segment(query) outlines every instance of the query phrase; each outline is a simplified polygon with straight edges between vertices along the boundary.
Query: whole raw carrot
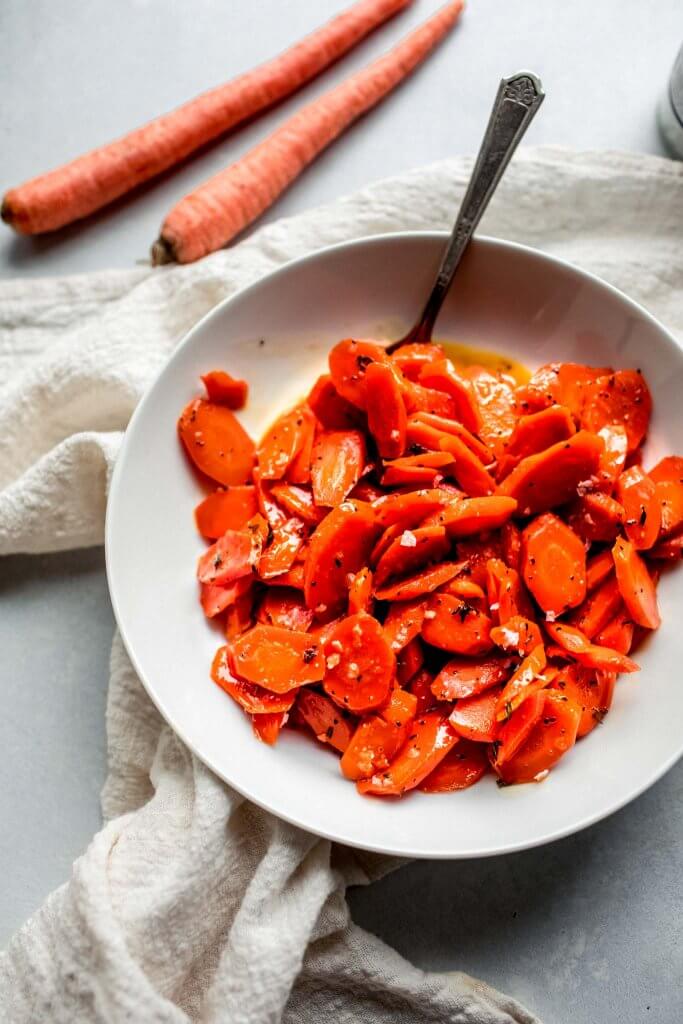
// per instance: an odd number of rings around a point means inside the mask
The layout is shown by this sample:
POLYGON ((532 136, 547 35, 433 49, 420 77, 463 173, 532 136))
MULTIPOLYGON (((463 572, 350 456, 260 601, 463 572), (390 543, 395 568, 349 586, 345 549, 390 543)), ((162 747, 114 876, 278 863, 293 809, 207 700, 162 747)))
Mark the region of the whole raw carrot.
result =
POLYGON ((463 7, 463 0, 452 0, 384 56, 304 108, 243 157, 180 201, 165 219, 160 236, 152 250, 153 263, 191 262, 223 246, 271 205, 313 159, 354 121, 380 101, 418 65, 455 24, 463 7))
POLYGON ((369 33, 409 4, 413 0, 360 0, 350 8, 272 60, 196 98, 115 141, 92 151, 59 168, 31 180, 7 193, 2 204, 2 218, 20 233, 35 234, 54 230, 90 214, 180 162, 199 148, 292 93, 348 51, 369 33))

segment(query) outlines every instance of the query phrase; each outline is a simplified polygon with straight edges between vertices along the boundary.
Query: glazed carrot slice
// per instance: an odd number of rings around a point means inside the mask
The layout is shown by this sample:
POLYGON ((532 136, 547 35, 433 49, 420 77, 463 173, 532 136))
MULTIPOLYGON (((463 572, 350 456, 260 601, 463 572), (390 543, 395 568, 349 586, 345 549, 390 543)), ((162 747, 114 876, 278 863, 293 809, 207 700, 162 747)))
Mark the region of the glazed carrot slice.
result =
POLYGON ((272 528, 272 538, 268 546, 261 556, 258 565, 258 574, 264 581, 288 571, 292 566, 305 540, 306 530, 304 522, 294 517, 272 528))
POLYGON ((623 469, 628 451, 628 436, 625 428, 620 424, 610 424, 601 428, 598 432, 598 436, 602 438, 605 446, 600 458, 598 476, 602 485, 610 489, 623 469))
POLYGON ((624 602, 633 620, 639 625, 649 629, 657 629, 662 622, 657 603, 656 587, 643 560, 631 542, 622 538, 618 538, 612 550, 614 561, 617 581, 624 602))
POLYGON ((512 758, 523 745, 542 716, 545 703, 545 691, 539 690, 527 697, 511 714, 508 719, 499 725, 493 745, 493 766, 497 769, 512 758))
POLYGON ((309 407, 305 403, 298 407, 298 416, 296 422, 296 426, 299 433, 298 449, 286 471, 287 480, 293 484, 309 484, 311 479, 311 464, 313 447, 317 426, 315 418, 309 407))
POLYGON ((579 416, 583 405, 585 391, 595 380, 613 371, 608 367, 596 368, 574 363, 550 363, 539 368, 525 385, 517 389, 517 399, 522 409, 542 409, 555 403, 568 407, 574 416, 579 416))
POLYGON ((439 343, 431 342, 430 344, 418 343, 410 343, 400 346, 391 356, 391 360, 409 380, 416 381, 422 368, 428 363, 445 359, 445 350, 439 343))
POLYGON ((415 675, 423 668, 425 659, 424 653, 424 649, 419 637, 415 637, 404 648, 396 653, 396 676, 399 686, 406 686, 415 675))
POLYGON ((387 495, 387 491, 371 481, 367 479, 361 479, 349 494, 349 500, 359 500, 364 502, 371 503, 387 495))
POLYGON ((530 523, 522 534, 522 574, 524 581, 537 602, 546 613, 557 615, 582 603, 586 594, 586 557, 583 543, 570 527, 552 513, 546 513, 530 523))
POLYGON ((561 693, 546 691, 541 718, 536 723, 522 746, 510 760, 495 766, 500 778, 506 783, 541 782, 558 762, 574 745, 581 716, 581 708, 561 693))
POLYGON ((388 695, 395 669, 395 656, 384 636, 381 625, 372 617, 364 613, 358 613, 342 620, 331 633, 325 645, 326 666, 323 684, 326 693, 339 705, 357 713, 382 706, 388 695))
POLYGON ((629 653, 633 644, 634 632, 634 623, 630 618, 628 612, 624 609, 613 618, 596 637, 596 643, 601 646, 608 647, 625 655, 629 653))
POLYGON ((432 793, 440 793, 458 791, 468 788, 476 783, 487 771, 489 766, 484 747, 461 738, 445 757, 420 784, 418 788, 423 792, 432 793))
POLYGON ((391 690, 386 704, 379 708, 377 713, 387 721, 396 725, 405 724, 413 719, 417 712, 417 698, 411 693, 395 685, 391 690))
POLYGON ((548 685, 549 679, 543 674, 546 667, 546 654, 543 644, 538 644, 524 660, 508 681, 500 694, 496 703, 496 720, 504 721, 532 694, 548 685))
POLYGON ((218 649, 212 663, 211 676, 214 682, 227 693, 250 715, 270 713, 279 714, 289 711, 295 699, 295 691, 279 694, 273 693, 254 683, 237 678, 230 665, 229 646, 223 646, 218 649))
POLYGON ((443 478, 443 470, 445 466, 452 464, 453 458, 446 452, 429 452, 422 455, 414 456, 398 459, 386 464, 381 480, 382 486, 394 486, 409 485, 423 488, 436 486, 443 478))
POLYGON ((379 600, 402 602, 429 595, 463 571, 463 563, 444 562, 439 565, 427 568, 407 578, 375 590, 375 597, 379 600))
POLYGON ((510 676, 514 662, 512 658, 498 657, 489 657, 481 659, 471 659, 457 657, 450 660, 441 670, 432 683, 432 692, 439 701, 452 701, 470 697, 505 682, 510 676))
POLYGON ((302 591, 304 590, 305 574, 304 564, 296 562, 291 569, 277 576, 269 578, 268 583, 269 586, 286 587, 291 587, 302 591))
POLYGON ((439 709, 427 712, 416 719, 410 731, 409 737, 387 769, 357 783, 358 792, 380 796, 398 796, 418 786, 447 754, 457 741, 458 735, 451 726, 445 713, 439 709))
POLYGON ((670 456, 661 460, 650 472, 649 476, 656 483, 657 493, 661 508, 661 533, 664 538, 678 531, 683 524, 683 458, 676 456, 670 456))
POLYGON ((322 649, 317 639, 306 633, 259 623, 236 640, 232 650, 232 662, 238 675, 275 693, 284 693, 296 688, 322 679, 325 672, 325 663, 322 649))
POLYGON ((409 723, 397 725, 377 715, 368 715, 359 723, 340 761, 340 768, 345 778, 355 781, 368 778, 378 772, 382 772, 388 769, 391 761, 406 740, 409 727, 409 723))
POLYGON ((378 525, 384 527, 399 524, 404 528, 409 528, 418 524, 428 515, 438 510, 448 503, 449 497, 447 492, 436 489, 424 489, 406 493, 392 493, 379 498, 371 504, 378 525))
POLYGON ((301 593, 293 588, 276 587, 268 589, 260 602, 257 614, 257 620, 262 623, 305 633, 309 628, 313 619, 313 612, 306 607, 301 593))
POLYGON ((244 527, 258 510, 254 485, 235 485, 224 490, 220 488, 202 501, 195 509, 195 518, 198 530, 205 538, 213 540, 218 539, 229 529, 238 530, 244 527))
POLYGON ((500 457, 517 421, 518 411, 516 405, 515 392, 510 378, 498 373, 492 373, 484 367, 476 366, 468 366, 465 371, 472 383, 477 398, 482 421, 477 435, 485 442, 496 458, 500 457))
POLYGON ((512 522, 508 520, 501 528, 502 557, 508 567, 520 573, 521 565, 521 554, 522 534, 520 529, 512 522))
POLYGON ((442 588, 442 591, 469 602, 486 601, 487 596, 484 590, 481 586, 465 576, 461 576, 452 580, 442 588))
POLYGON ((471 656, 479 655, 491 649, 492 643, 490 638, 491 620, 487 615, 461 600, 448 594, 436 594, 429 601, 422 629, 422 635, 426 642, 441 649, 455 653, 471 656))
POLYGON ((503 688, 499 687, 494 687, 474 696, 458 701, 450 715, 449 721, 456 734, 477 743, 490 743, 494 741, 498 732, 498 724, 496 720, 496 711, 497 703, 503 688))
POLYGON ((228 641, 232 642, 254 625, 254 618, 253 614, 256 592, 252 580, 247 581, 250 585, 235 600, 226 610, 224 625, 224 635, 228 641))
POLYGON ((399 522, 386 528, 382 533, 374 546, 370 555, 370 565, 374 568, 395 539, 400 537, 404 531, 403 527, 399 522))
POLYGON ((439 450, 416 453, 391 460, 385 461, 385 468, 406 469, 417 467, 436 469, 441 469, 453 462, 453 458, 449 453, 439 450))
POLYGON ((308 607, 335 614, 343 609, 347 602, 348 588, 345 580, 349 573, 355 574, 366 564, 378 533, 373 508, 361 502, 348 501, 333 509, 315 530, 310 539, 304 574, 304 591, 308 607))
POLYGON ((365 374, 365 398, 368 420, 368 430, 374 439, 381 457, 385 459, 395 459, 404 452, 406 440, 407 417, 399 374, 393 366, 378 362, 368 364, 365 374))
POLYGON ((573 531, 585 542, 613 542, 620 530, 625 518, 624 507, 612 497, 599 491, 581 494, 568 508, 567 519, 573 531))
POLYGON ((578 629, 591 640, 605 628, 621 608, 621 593, 615 576, 612 574, 598 587, 591 592, 583 603, 568 619, 568 623, 578 629))
POLYGON ((307 403, 318 421, 325 430, 345 430, 354 429, 359 426, 360 419, 358 409, 338 393, 330 374, 326 374, 319 377, 307 398, 307 403))
POLYGON ((280 732, 288 717, 286 713, 266 713, 252 716, 252 727, 255 737, 268 745, 275 745, 280 732))
POLYGON ((502 650, 508 653, 516 653, 522 656, 529 655, 543 640, 540 629, 536 623, 521 615, 514 615, 504 621, 504 623, 491 629, 491 638, 494 644, 502 650))
POLYGON ((311 482, 314 501, 317 506, 337 506, 344 500, 361 477, 366 461, 366 448, 364 436, 359 430, 351 431, 324 431, 319 434, 313 447, 311 463, 311 482))
POLYGON ((359 612, 370 612, 372 604, 373 584, 373 573, 366 565, 354 575, 351 585, 349 589, 348 608, 350 616, 359 612))
POLYGON ((419 427, 428 428, 434 433, 422 435, 433 439, 437 436, 445 434, 458 437, 486 466, 493 460, 493 453, 489 447, 459 422, 426 412, 417 412, 408 419, 408 440, 414 440, 421 444, 418 433, 411 436, 411 430, 417 431, 419 427))
POLYGON ((234 378, 229 374, 223 371, 213 371, 200 377, 204 383, 209 401, 224 405, 233 410, 242 409, 246 403, 248 395, 248 386, 246 381, 234 378))
POLYGON ((244 576, 248 576, 252 574, 261 554, 261 536, 256 532, 248 528, 241 530, 227 530, 220 539, 208 548, 198 561, 197 576, 200 583, 211 584, 218 586, 224 585, 244 576))
POLYGON ((486 562, 487 574, 486 587, 491 615, 494 622, 498 625, 506 624, 512 618, 520 615, 530 618, 534 616, 534 610, 521 582, 520 576, 515 570, 509 569, 501 559, 491 558, 486 562))
POLYGON ((440 521, 452 538, 461 538, 500 528, 516 511, 517 503, 513 498, 495 495, 487 497, 479 497, 467 498, 454 503, 443 512, 440 521))
POLYGON ((574 665, 570 665, 563 668, 551 685, 551 689, 556 689, 566 696, 582 710, 576 738, 581 738, 590 732, 602 721, 609 710, 613 689, 613 673, 598 673, 594 670, 574 665))
POLYGON ((653 559, 664 561, 675 561, 680 559, 683 554, 683 531, 673 536, 663 539, 654 547, 648 551, 648 555, 653 559))
POLYGON ((450 550, 450 544, 443 526, 430 526, 403 531, 393 540, 381 556, 376 566, 375 575, 375 585, 380 588, 389 579, 396 576, 414 574, 429 563, 444 558, 450 550))
POLYGON ((420 597, 411 601, 397 602, 391 605, 383 624, 384 635, 392 649, 396 652, 402 649, 414 638, 420 634, 426 608, 426 600, 420 597))
POLYGON ((325 743, 340 752, 345 751, 351 740, 354 730, 355 720, 324 695, 308 689, 302 689, 297 692, 295 710, 321 743, 325 743))
POLYGON ((449 358, 438 361, 432 361, 425 363, 420 372, 419 381, 423 386, 448 394, 455 404, 456 415, 452 419, 457 419, 468 430, 476 434, 481 426, 481 415, 475 391, 470 381, 459 373, 449 358))
POLYGON ((479 497, 493 494, 497 489, 496 482, 478 457, 464 443, 459 437, 444 434, 440 443, 442 450, 447 451, 453 456, 453 465, 449 472, 468 495, 479 497))
POLYGON ((252 578, 250 574, 223 585, 216 585, 209 583, 200 583, 200 602, 205 614, 209 618, 214 617, 232 605, 252 587, 252 578))
POLYGON ((416 711, 416 717, 422 715, 436 706, 438 702, 432 691, 431 687, 434 679, 434 675, 430 670, 423 667, 414 677, 410 682, 408 688, 411 696, 414 696, 417 702, 416 711))
POLYGON ((622 370, 600 377, 586 388, 581 411, 581 426, 596 433, 602 427, 615 424, 623 426, 628 434, 628 451, 635 451, 641 443, 647 432, 652 408, 652 399, 647 385, 641 373, 636 370, 622 370))
POLYGON ((285 483, 279 483, 273 485, 270 489, 271 496, 290 516, 299 518, 309 525, 317 525, 325 516, 327 510, 317 507, 314 503, 311 491, 299 486, 285 483))
POLYGON ((345 339, 336 344, 329 353, 328 360, 332 380, 338 394, 355 406, 361 409, 366 409, 365 386, 365 373, 371 363, 389 363, 389 358, 382 347, 374 341, 351 339, 345 339))
POLYGON ((576 495, 577 487, 581 482, 590 479, 597 470, 604 445, 602 439, 584 430, 580 430, 570 438, 551 447, 540 453, 524 458, 500 485, 499 492, 517 500, 521 515, 530 515, 548 510, 568 501, 576 495))
POLYGON ((551 623, 547 622, 545 627, 548 634, 557 644, 571 655, 571 659, 586 667, 601 670, 623 672, 627 673, 636 671, 640 668, 635 662, 612 649, 604 648, 590 642, 588 638, 579 630, 572 626, 562 623, 551 623))
POLYGON ((607 579, 614 570, 614 563, 611 551, 605 550, 595 555, 588 560, 586 564, 586 574, 587 590, 589 594, 592 591, 607 579))
POLYGON ((179 436, 190 458, 202 473, 224 486, 247 483, 254 461, 255 445, 234 415, 226 406, 195 398, 184 409, 178 421, 179 436))
POLYGON ((405 380, 403 395, 407 412, 409 416, 422 412, 428 413, 449 419, 455 419, 458 411, 454 399, 446 392, 427 387, 420 383, 414 383, 405 380))
POLYGON ((304 408, 300 406, 280 416, 266 433, 262 439, 257 452, 260 478, 263 480, 282 479, 293 461, 304 445, 309 429, 309 420, 304 408))
POLYGON ((505 448, 506 455, 522 458, 539 452, 572 436, 576 430, 570 410, 563 405, 554 405, 546 409, 519 418, 505 448))

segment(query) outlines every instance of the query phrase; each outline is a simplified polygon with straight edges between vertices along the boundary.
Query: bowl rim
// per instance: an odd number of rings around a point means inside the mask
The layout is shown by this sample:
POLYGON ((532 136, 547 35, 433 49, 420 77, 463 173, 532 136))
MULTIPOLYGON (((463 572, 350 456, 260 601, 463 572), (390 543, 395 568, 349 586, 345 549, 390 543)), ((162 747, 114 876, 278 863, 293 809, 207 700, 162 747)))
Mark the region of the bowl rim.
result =
MULTIPOLYGON (((683 754, 683 738, 679 749, 621 798, 565 827, 558 828, 523 841, 501 845, 490 844, 479 849, 462 852, 415 847, 408 850, 360 840, 345 833, 343 826, 337 833, 314 826, 314 822, 283 813, 275 802, 255 798, 249 791, 229 777, 210 757, 204 756, 167 711, 163 699, 146 675, 129 640, 113 582, 112 554, 114 509, 134 428, 162 376, 210 319, 218 315, 229 305, 261 287, 266 282, 314 262, 330 253, 377 245, 400 244, 407 240, 447 242, 451 232, 435 230, 404 230, 361 236, 325 246, 288 261, 264 274, 220 301, 203 315, 185 334, 159 369, 137 404, 127 424, 109 484, 106 507, 104 537, 106 578, 116 625, 128 657, 148 696, 165 721, 186 747, 219 778, 251 802, 280 819, 311 834, 361 850, 380 854, 430 860, 452 860, 480 858, 514 853, 548 844, 579 832, 614 814, 640 796, 666 774, 683 754)), ((604 291, 655 329, 676 359, 683 359, 683 350, 667 327, 641 304, 607 281, 567 260, 526 244, 483 234, 473 238, 473 246, 524 254, 556 266, 604 291)))

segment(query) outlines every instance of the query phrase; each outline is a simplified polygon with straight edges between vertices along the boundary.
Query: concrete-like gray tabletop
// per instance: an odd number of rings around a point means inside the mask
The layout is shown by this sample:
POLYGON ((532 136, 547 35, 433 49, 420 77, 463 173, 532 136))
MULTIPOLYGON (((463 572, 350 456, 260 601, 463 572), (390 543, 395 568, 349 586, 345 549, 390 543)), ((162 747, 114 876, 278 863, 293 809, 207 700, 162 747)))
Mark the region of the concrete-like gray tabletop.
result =
MULTIPOLYGON (((683 763, 632 805, 583 833, 539 850, 481 861, 413 864, 350 898, 354 917, 424 969, 465 970, 511 992, 551 1024, 678 1024, 683 1018, 683 763)), ((472 0, 459 29, 407 85, 356 126, 315 164, 263 220, 290 215, 400 170, 476 149, 500 75, 528 66, 540 74, 549 97, 527 141, 663 153, 655 125, 655 104, 683 35, 681 0, 644 4, 635 0, 472 0)), ((0 190, 98 144, 269 56, 344 6, 344 0, 93 0, 4 0, 0 6, 0 190)), ((0 801, 0 944, 69 873, 71 865, 100 823, 98 796, 105 770, 104 712, 112 622, 101 549, 29 558, 17 556, 0 560, 0 748, 4 767, 0 801)), ((291 111, 383 50, 438 5, 438 0, 420 0, 307 90, 127 202, 59 236, 36 240, 18 239, 5 230, 0 238, 0 273, 3 277, 52 275, 127 266, 144 259, 164 214, 177 198, 242 152, 291 111)))

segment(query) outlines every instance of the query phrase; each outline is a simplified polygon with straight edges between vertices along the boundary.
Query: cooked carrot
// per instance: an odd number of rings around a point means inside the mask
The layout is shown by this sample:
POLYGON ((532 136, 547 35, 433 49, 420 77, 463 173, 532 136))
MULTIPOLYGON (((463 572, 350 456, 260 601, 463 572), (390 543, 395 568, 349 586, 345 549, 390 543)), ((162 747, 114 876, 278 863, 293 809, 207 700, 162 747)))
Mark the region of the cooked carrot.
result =
POLYGON ((411 601, 397 602, 390 605, 389 610, 383 624, 384 634, 392 649, 397 652, 407 645, 412 639, 420 634, 426 608, 426 600, 420 597, 411 601))
POLYGON ((612 550, 617 580, 624 602, 633 620, 639 625, 649 629, 657 629, 662 622, 657 603, 656 587, 649 573, 646 565, 630 541, 618 538, 612 550))
POLYGON ((292 566, 304 543, 306 531, 302 520, 293 517, 271 529, 272 538, 260 558, 258 565, 258 573, 262 580, 267 580, 288 571, 292 566))
POLYGON ((610 708, 613 686, 613 673, 597 673, 592 669, 570 665, 563 668, 551 685, 551 689, 556 689, 580 707, 581 714, 576 738, 581 738, 593 730, 604 718, 610 708))
POLYGON ((612 574, 598 587, 591 592, 584 601, 568 619, 569 624, 576 627, 590 639, 594 638, 614 617, 620 609, 622 602, 620 590, 615 576, 612 574))
POLYGON ((394 724, 377 715, 369 715, 360 722, 340 761, 340 767, 343 775, 348 779, 355 781, 368 778, 378 772, 386 771, 391 761, 406 740, 409 724, 394 724))
POLYGON ((311 480, 311 471, 312 453, 317 425, 314 415, 306 403, 302 403, 298 410, 301 423, 297 422, 297 428, 299 432, 298 449, 286 472, 287 479, 290 483, 308 485, 311 480))
POLYGON ((581 716, 581 708, 561 693, 546 691, 543 708, 541 716, 520 748, 509 761, 494 766, 504 783, 542 782, 547 776, 549 771, 574 745, 581 716))
POLYGON ((347 52, 365 36, 407 5, 411 0, 362 0, 269 62, 203 94, 140 128, 65 165, 9 191, 2 202, 2 218, 20 233, 33 234, 54 230, 90 214, 184 160, 195 151, 294 92, 347 52))
POLYGON ((620 530, 625 518, 624 507, 612 497, 599 491, 581 494, 567 509, 567 521, 575 533, 585 542, 613 542, 620 530))
POLYGON ((223 646, 218 649, 212 663, 211 676, 215 683, 227 693, 249 714, 281 713, 286 712, 291 708, 296 695, 295 691, 284 693, 273 693, 254 683, 240 679, 235 675, 231 666, 228 646, 223 646))
POLYGON ((486 564, 487 575, 486 586, 489 606, 493 622, 498 625, 504 625, 511 619, 521 615, 527 618, 532 618, 535 613, 530 600, 523 587, 520 576, 515 570, 509 569, 501 559, 491 557, 486 564))
POLYGON ((262 543, 259 533, 248 528, 241 530, 227 530, 220 539, 208 548, 198 561, 197 577, 200 583, 222 586, 242 577, 251 575, 260 556, 262 543))
POLYGON ((218 404, 223 404, 233 410, 240 410, 245 406, 248 395, 248 386, 246 381, 234 378, 226 372, 216 370, 201 376, 206 389, 208 399, 218 404))
POLYGON ((675 535, 664 539, 648 551, 648 555, 653 559, 665 561, 677 561, 683 556, 683 533, 679 533, 675 535))
POLYGON ((458 540, 457 549, 460 558, 465 561, 467 568, 466 573, 471 580, 485 589, 488 585, 488 561, 493 558, 500 559, 502 555, 502 544, 499 535, 486 533, 481 537, 468 537, 458 540))
POLYGON ((624 531, 636 549, 642 550, 650 548, 654 545, 659 535, 661 526, 661 502, 657 494, 657 484, 637 465, 633 465, 619 476, 616 483, 616 495, 624 510, 624 531))
POLYGON ((366 449, 364 436, 359 430, 351 431, 324 431, 318 434, 313 447, 311 462, 311 481, 314 503, 319 506, 335 506, 341 504, 360 478, 366 463, 366 449))
POLYGON ((231 606, 252 587, 252 578, 250 574, 226 583, 217 585, 212 583, 200 583, 200 602, 207 618, 213 618, 231 606))
POLYGON ((435 594, 429 601, 422 629, 422 635, 426 642, 441 649, 455 653, 474 656, 484 653, 491 649, 490 631, 492 623, 489 617, 472 606, 457 598, 446 594, 435 594))
POLYGON ((259 469, 256 465, 252 472, 252 477, 259 511, 269 527, 273 528, 284 523, 288 517, 274 498, 273 491, 273 483, 262 479, 259 469))
POLYGON ((416 709, 415 716, 421 716, 426 712, 437 706, 438 702, 431 689, 435 675, 428 669, 423 667, 409 683, 408 688, 410 695, 416 699, 416 709))
POLYGON ((389 358, 383 348, 376 341, 357 339, 344 339, 336 344, 329 352, 328 361, 331 377, 337 393, 354 406, 364 410, 366 406, 365 389, 365 374, 368 366, 375 362, 389 364, 389 358))
POLYGON ((392 493, 379 498, 371 504, 379 526, 386 527, 396 524, 404 529, 413 527, 420 523, 425 517, 441 508, 448 503, 449 495, 444 491, 437 489, 424 489, 408 493, 392 493))
POLYGON ((603 629, 595 638, 597 644, 604 647, 608 647, 625 655, 629 653, 633 644, 634 632, 634 624, 630 617, 628 612, 624 609, 609 623, 603 629))
POLYGON ((647 385, 641 373, 635 370, 622 370, 600 377, 586 388, 581 414, 581 425, 587 429, 596 432, 602 427, 616 424, 625 427, 628 439, 628 451, 635 451, 640 445, 648 430, 652 407, 652 399, 647 385))
POLYGON ((374 362, 368 365, 365 375, 365 396, 368 419, 368 429, 375 441, 380 456, 385 459, 394 459, 403 454, 406 442, 407 417, 400 384, 394 369, 385 363, 374 362))
POLYGON ((331 633, 325 644, 325 672, 323 684, 326 693, 340 706, 355 712, 371 710, 380 707, 388 696, 395 668, 395 656, 384 636, 381 625, 371 616, 364 613, 358 613, 342 620, 331 633))
POLYGON ((358 792, 380 796, 399 796, 419 785, 431 772, 457 742, 458 736, 449 723, 447 716, 440 709, 427 712, 416 719, 412 726, 410 736, 387 769, 357 783, 358 792))
POLYGON ((195 509, 195 518, 198 530, 207 539, 216 540, 229 529, 240 530, 257 513, 257 504, 254 486, 244 484, 217 490, 202 501, 195 509))
POLYGON ((282 728, 288 717, 286 713, 268 713, 252 716, 252 726, 255 737, 268 745, 274 745, 276 742, 282 728))
POLYGON ((291 569, 277 576, 271 578, 267 581, 270 586, 287 587, 292 587, 303 591, 305 582, 305 569, 304 564, 296 562, 291 569))
POLYGON ((460 739, 444 758, 419 785, 421 792, 434 793, 454 792, 468 788, 476 783, 487 772, 489 765, 485 750, 481 745, 460 739))
POLYGON ((396 576, 412 575, 430 563, 444 558, 450 550, 450 543, 442 526, 432 526, 403 531, 392 542, 383 553, 377 564, 374 577, 376 587, 381 587, 388 580, 396 576))
POLYGON ((348 607, 350 616, 359 612, 371 612, 373 587, 373 575, 371 570, 365 565, 361 570, 354 575, 349 590, 348 607))
POLYGON ((235 640, 254 625, 254 607, 256 595, 256 590, 251 579, 249 585, 226 609, 224 624, 224 636, 230 642, 235 640))
POLYGON ((411 693, 394 685, 385 704, 377 710, 377 713, 387 721, 398 725, 407 723, 413 719, 417 712, 417 698, 411 693))
POLYGON ((511 759, 523 745, 541 718, 545 704, 545 691, 539 690, 527 697, 511 714, 506 721, 499 724, 493 746, 493 764, 496 769, 511 759))
POLYGON ((628 451, 628 437, 625 427, 620 424, 610 424, 601 428, 598 432, 598 436, 602 438, 605 446, 600 458, 598 473, 601 487, 611 488, 623 469, 628 451))
POLYGON ((423 668, 425 659, 424 648, 419 637, 415 637, 405 647, 396 654, 396 677, 398 684, 402 687, 408 685, 418 672, 423 668))
POLYGON ((441 670, 432 683, 432 692, 439 701, 451 701, 474 696, 506 681, 512 673, 513 659, 504 657, 489 657, 482 659, 467 659, 459 656, 450 660, 441 670))
POLYGON ((325 743, 341 752, 345 751, 351 740, 354 730, 354 719, 324 695, 308 689, 302 689, 297 692, 295 710, 321 743, 325 743))
POLYGON ((524 581, 543 611, 555 616, 581 604, 586 594, 586 555, 583 543, 570 527, 552 513, 547 513, 532 521, 524 530, 522 541, 522 574, 524 581))
POLYGON ((636 663, 613 649, 599 646, 590 642, 588 638, 578 629, 565 623, 548 623, 545 626, 547 632, 552 639, 576 661, 586 667, 601 670, 622 672, 626 673, 638 671, 639 667, 636 663))
POLYGON ((554 405, 546 409, 519 418, 505 447, 505 455, 520 458, 537 453, 573 435, 576 430, 570 410, 561 405, 554 405))
POLYGON ((446 392, 426 387, 419 383, 415 383, 405 380, 403 395, 409 417, 419 413, 426 413, 453 420, 457 414, 457 408, 454 399, 446 392))
POLYGON ((520 571, 521 563, 521 552, 522 534, 520 529, 512 522, 504 523, 501 529, 502 555, 503 559, 508 566, 518 572, 520 571))
POLYGON ((432 593, 462 571, 462 563, 443 562, 439 565, 427 568, 415 574, 376 590, 375 597, 380 600, 395 601, 407 601, 432 593))
POLYGON ((478 743, 490 743, 494 741, 498 732, 498 724, 496 720, 496 711, 497 703, 503 688, 499 686, 487 690, 482 693, 458 701, 450 715, 449 721, 456 734, 478 743))
POLYGON ((447 452, 438 451, 398 458, 390 462, 385 462, 385 469, 382 475, 381 482, 383 487, 407 485, 423 488, 435 487, 442 481, 445 468, 453 463, 453 457, 447 452))
POLYGON ((409 343, 401 346, 391 354, 391 360, 410 381, 416 381, 422 368, 425 364, 444 359, 446 354, 443 346, 435 342, 426 345, 422 343, 409 343))
POLYGON ((440 515, 440 521, 452 538, 459 538, 474 535, 501 527, 516 511, 517 503, 515 499, 503 496, 492 495, 487 497, 476 497, 464 499, 453 504, 440 515))
POLYGON ((440 441, 444 434, 456 436, 486 465, 494 459, 491 451, 486 445, 459 422, 426 412, 416 412, 409 417, 407 427, 407 444, 417 444, 433 450, 440 450, 440 441))
POLYGON ((587 592, 589 593, 605 581, 614 570, 614 564, 611 552, 608 550, 604 550, 588 559, 586 565, 586 570, 587 592))
POLYGON ((234 415, 227 407, 201 399, 194 399, 184 409, 178 421, 179 436, 190 458, 202 473, 224 486, 247 483, 253 466, 255 449, 254 443, 234 415))
POLYGON ((683 458, 676 456, 670 456, 663 459, 651 470, 649 475, 656 485, 657 493, 661 508, 661 533, 663 537, 667 537, 679 530, 683 523, 683 458))
POLYGON ((327 510, 319 508, 315 505, 311 491, 296 485, 279 483, 271 486, 270 493, 280 506, 292 516, 298 517, 309 525, 317 525, 325 516, 327 510))
POLYGON ((300 592, 293 589, 279 587, 267 589, 260 602, 257 614, 258 621, 265 624, 277 626, 306 633, 312 622, 313 618, 313 611, 307 608, 300 592))
POLYGON ((360 419, 358 409, 338 393, 330 374, 326 374, 319 377, 307 398, 307 403, 323 428, 330 430, 343 430, 354 429, 359 426, 360 419))
POLYGON ((499 489, 500 493, 514 498, 518 501, 520 513, 526 515, 543 512, 568 501, 576 495, 577 487, 581 482, 591 478, 598 468, 604 442, 594 434, 581 430, 567 440, 552 446, 540 453, 524 458, 501 484, 499 489))
POLYGON ((546 666, 546 654, 543 644, 539 644, 526 657, 505 685, 498 697, 496 704, 496 720, 505 721, 529 696, 548 685, 549 680, 544 673, 546 666))
POLYGON ((486 601, 486 594, 484 590, 481 586, 465 576, 460 576, 452 580, 442 588, 444 592, 463 599, 468 602, 486 601))
POLYGON ((342 610, 346 603, 348 592, 346 578, 349 573, 355 574, 366 564, 378 531, 373 510, 370 506, 361 502, 348 501, 333 509, 315 530, 310 539, 304 574, 304 591, 308 607, 333 615, 342 610))
POLYGON ((461 487, 471 496, 479 497, 493 494, 497 490, 496 482, 478 457, 458 436, 445 435, 441 440, 440 445, 442 449, 449 452, 453 457, 453 466, 450 472, 461 487))
POLYGON ((232 663, 238 675, 275 693, 284 693, 296 688, 322 679, 325 671, 322 648, 315 638, 305 633, 259 623, 236 640, 232 650, 232 663))
POLYGON ((482 423, 477 434, 488 447, 496 458, 500 457, 516 423, 517 413, 515 394, 510 378, 498 373, 492 373, 484 367, 476 366, 469 366, 464 371, 471 381, 477 398, 482 423))
POLYGON ((542 635, 537 624, 524 616, 514 615, 505 620, 502 624, 491 629, 491 638, 494 644, 502 650, 508 653, 516 653, 523 657, 529 654, 542 642, 542 635))
POLYGON ((262 439, 257 452, 260 478, 264 480, 278 480, 284 477, 290 465, 304 446, 309 431, 310 415, 302 405, 280 416, 268 430, 262 439))
POLYGON ((316 156, 352 123, 378 103, 412 71, 444 37, 457 21, 463 6, 462 0, 452 0, 384 56, 303 108, 239 160, 179 202, 165 219, 160 237, 153 250, 153 260, 157 263, 171 259, 183 263, 191 262, 223 246, 268 208, 316 156))
POLYGON ((517 389, 517 399, 521 409, 526 412, 545 408, 555 403, 568 407, 574 416, 579 417, 583 406, 585 390, 597 379, 612 372, 610 367, 596 368, 574 363, 551 363, 539 368, 525 385, 517 389))
POLYGON ((469 431, 475 434, 479 431, 481 424, 481 415, 475 391, 470 381, 459 373, 452 362, 448 358, 440 361, 429 361, 423 366, 419 376, 419 382, 424 386, 439 391, 443 391, 450 396, 455 404, 456 415, 452 418, 457 420, 469 431))

